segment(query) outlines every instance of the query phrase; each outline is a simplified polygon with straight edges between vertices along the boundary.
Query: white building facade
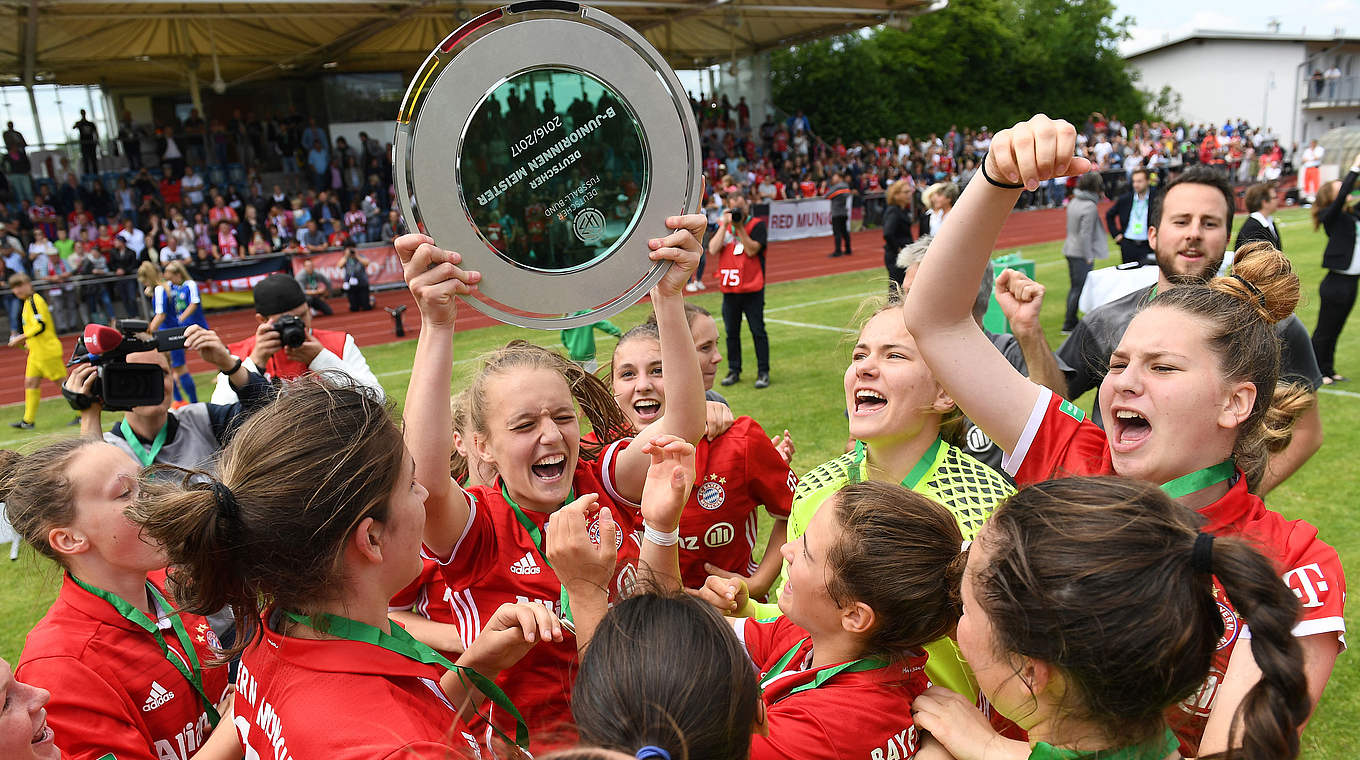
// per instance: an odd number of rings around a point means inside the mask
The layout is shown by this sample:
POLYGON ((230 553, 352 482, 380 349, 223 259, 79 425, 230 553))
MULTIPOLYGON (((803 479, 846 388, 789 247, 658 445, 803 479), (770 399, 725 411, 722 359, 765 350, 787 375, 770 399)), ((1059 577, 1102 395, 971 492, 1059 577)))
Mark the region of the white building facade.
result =
POLYGON ((1182 97, 1178 117, 1185 122, 1222 125, 1227 120, 1245 119, 1250 125, 1267 127, 1279 137, 1287 149, 1296 143, 1301 147, 1337 127, 1360 126, 1360 38, 1198 31, 1186 37, 1125 56, 1139 76, 1138 87, 1154 94, 1167 85, 1182 97))

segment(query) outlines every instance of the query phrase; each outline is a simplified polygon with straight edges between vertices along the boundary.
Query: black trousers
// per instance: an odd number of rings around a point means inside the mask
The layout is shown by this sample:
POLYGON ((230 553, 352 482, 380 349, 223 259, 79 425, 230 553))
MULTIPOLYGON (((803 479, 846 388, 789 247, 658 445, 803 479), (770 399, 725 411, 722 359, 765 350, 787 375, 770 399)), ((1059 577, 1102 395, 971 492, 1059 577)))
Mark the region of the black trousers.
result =
POLYGON ((327 303, 325 299, 319 296, 307 296, 306 298, 309 306, 327 316, 333 315, 333 308, 327 303))
POLYGON ((1357 297, 1357 285, 1360 275, 1344 275, 1330 270, 1324 277, 1319 286, 1319 313, 1316 327, 1312 335, 1312 343, 1320 370, 1325 377, 1337 374, 1334 363, 1336 345, 1340 334, 1349 316, 1357 297))
POLYGON ((834 253, 842 253, 842 239, 844 242, 844 254, 848 255, 851 254, 851 247, 850 236, 848 228, 848 216, 843 215, 831 217, 831 224, 834 242, 834 253))
POLYGON ((370 301, 370 287, 366 284, 361 285, 353 285, 346 291, 349 304, 349 311, 364 311, 372 309, 372 305, 370 301))
POLYGON ((1066 303, 1066 311, 1062 329, 1068 331, 1074 329, 1078 321, 1079 299, 1086 280, 1093 267, 1093 263, 1081 258, 1067 257, 1070 285, 1066 303))
POLYGON ((97 147, 96 143, 82 143, 80 145, 82 156, 82 167, 85 174, 98 174, 97 147))
POLYGON ((742 362, 741 329, 743 314, 749 324, 757 360, 758 373, 768 373, 770 368, 769 359, 769 343, 764 323, 764 291, 747 293, 723 293, 722 313, 726 335, 727 361, 729 372, 741 373, 742 362))
POLYGON ((1129 263, 1133 262, 1148 263, 1153 261, 1153 252, 1147 240, 1131 240, 1126 238, 1119 243, 1123 263, 1129 263))
POLYGON ((889 295, 891 296, 896 288, 892 283, 895 283, 897 287, 902 284, 905 273, 905 269, 898 267, 897 264, 898 252, 890 250, 885 248, 884 263, 890 283, 889 288, 889 295))

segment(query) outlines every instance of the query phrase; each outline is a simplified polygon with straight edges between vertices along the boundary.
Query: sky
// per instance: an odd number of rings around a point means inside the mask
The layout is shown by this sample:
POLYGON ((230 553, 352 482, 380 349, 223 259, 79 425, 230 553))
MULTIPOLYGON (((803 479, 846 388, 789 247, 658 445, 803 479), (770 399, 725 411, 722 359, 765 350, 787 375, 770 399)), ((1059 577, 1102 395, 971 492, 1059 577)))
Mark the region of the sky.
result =
POLYGON ((1272 19, 1279 20, 1281 34, 1331 35, 1340 26, 1345 34, 1360 37, 1360 0, 1235 0, 1231 3, 1195 0, 1116 0, 1116 17, 1128 16, 1134 19, 1130 29, 1134 37, 1121 44, 1121 52, 1131 53, 1182 37, 1197 29, 1267 33, 1272 19))

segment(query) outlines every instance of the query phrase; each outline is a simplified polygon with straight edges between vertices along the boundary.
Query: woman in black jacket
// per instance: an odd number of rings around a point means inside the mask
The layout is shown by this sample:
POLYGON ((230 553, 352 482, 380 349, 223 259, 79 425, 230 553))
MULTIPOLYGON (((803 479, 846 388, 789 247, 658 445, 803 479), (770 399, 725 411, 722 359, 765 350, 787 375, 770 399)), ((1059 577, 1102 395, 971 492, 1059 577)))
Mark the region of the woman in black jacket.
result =
POLYGON ((883 230, 885 255, 884 262, 891 282, 901 286, 905 270, 897 266, 898 255, 902 248, 913 242, 911 227, 911 206, 914 196, 912 183, 903 178, 890 185, 885 194, 886 205, 883 218, 883 230))
POLYGON ((1324 228, 1328 238, 1322 261, 1323 267, 1328 270, 1319 287, 1319 311, 1317 324, 1312 336, 1312 342, 1324 384, 1331 384, 1349 379, 1337 373, 1334 364, 1335 347, 1340 334, 1356 300, 1357 282, 1360 277, 1360 248, 1357 244, 1356 227, 1360 222, 1360 216, 1347 202, 1360 174, 1360 154, 1357 154, 1344 180, 1329 182, 1320 189, 1313 208, 1314 226, 1324 228))

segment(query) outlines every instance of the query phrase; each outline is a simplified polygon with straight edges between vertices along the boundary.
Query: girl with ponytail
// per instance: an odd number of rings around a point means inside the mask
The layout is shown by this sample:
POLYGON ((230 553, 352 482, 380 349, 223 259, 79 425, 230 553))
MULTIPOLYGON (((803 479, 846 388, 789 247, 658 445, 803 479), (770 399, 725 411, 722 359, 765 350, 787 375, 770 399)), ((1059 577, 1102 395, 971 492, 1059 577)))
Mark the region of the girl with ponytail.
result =
MULTIPOLYGON (((669 217, 670 235, 649 241, 649 259, 672 264, 651 294, 669 390, 666 412, 631 438, 619 438, 631 429, 605 383, 557 353, 517 340, 487 356, 468 388, 469 455, 495 472, 494 482, 462 489, 449 474, 453 442, 449 398, 453 356, 454 297, 471 292, 482 275, 462 269, 460 254, 438 249, 429 237, 413 233, 394 241, 411 291, 421 311, 422 325, 406 400, 406 439, 415 458, 416 477, 428 487, 424 540, 427 554, 439 562, 465 642, 475 646, 478 624, 500 604, 520 599, 540 602, 568 619, 575 610, 578 638, 589 639, 589 625, 610 603, 631 595, 640 571, 649 569, 679 587, 679 571, 675 556, 679 515, 655 514, 643 503, 638 523, 620 505, 639 505, 650 461, 649 448, 667 434, 692 444, 705 433, 705 405, 701 374, 684 311, 683 288, 698 261, 704 216, 669 217), (560 514, 567 504, 585 510, 579 526, 603 545, 612 541, 616 551, 608 582, 601 588, 560 574, 546 553, 554 530, 573 530, 578 523, 560 514), (582 415, 586 419, 602 444, 582 443, 582 415)), ((571 742, 570 692, 576 641, 541 645, 498 681, 523 711, 540 751, 549 736, 571 742)))
MULTIPOLYGON (((1293 633, 1301 607, 1268 560, 1242 539, 1202 532, 1203 520, 1150 484, 1118 477, 1076 477, 1047 481, 1025 488, 998 508, 969 551, 962 593, 964 611, 957 630, 959 645, 992 705, 1029 731, 1030 758, 1157 760, 1176 754, 1178 743, 1165 718, 1178 702, 1204 698, 1203 685, 1216 651, 1248 636, 1258 676, 1236 708, 1233 757, 1245 760, 1288 760, 1299 755, 1299 728, 1310 712, 1302 649, 1293 633)), ((914 719, 955 758, 977 757, 997 738, 965 698, 934 686, 914 703, 914 719)))
POLYGON ((69 439, 52 443, 24 457, 14 452, 0 452, 0 493, 10 525, 39 553, 59 564, 64 572, 63 583, 51 608, 29 633, 14 678, 52 692, 46 718, 62 756, 70 760, 93 760, 109 753, 126 758, 175 757, 179 759, 225 757, 239 751, 229 719, 221 731, 213 731, 230 711, 227 668, 209 668, 217 639, 204 617, 177 609, 183 600, 166 587, 167 556, 160 542, 148 540, 124 512, 138 495, 140 466, 127 452, 96 439, 69 439))
MULTIPOLYGON (((872 480, 846 485, 827 499, 799 538, 784 545, 782 553, 787 563, 787 582, 779 594, 779 618, 729 618, 760 676, 767 734, 752 736, 752 760, 911 757, 920 749, 921 736, 911 717, 911 704, 928 686, 925 644, 949 635, 960 614, 959 588, 966 559, 961 551, 962 535, 954 515, 945 507, 899 485, 872 480)), ((713 575, 698 595, 724 612, 741 606, 745 599, 742 583, 713 575)))
POLYGON ((188 472, 181 483, 146 483, 128 513, 158 544, 168 547, 173 579, 189 611, 217 610, 229 605, 235 614, 238 639, 222 656, 242 653, 237 678, 234 722, 249 757, 274 757, 364 759, 465 754, 485 742, 493 752, 527 744, 527 733, 513 705, 490 680, 540 641, 562 640, 560 623, 539 604, 507 604, 487 615, 478 641, 452 662, 387 619, 388 599, 418 576, 426 490, 415 478, 413 460, 386 406, 366 389, 333 384, 324 377, 291 383, 280 398, 245 423, 221 453, 217 476, 188 472), (512 716, 500 744, 466 725, 474 715, 494 709, 512 716))
MULTIPOLYGON (((971 183, 932 245, 904 307, 904 318, 939 381, 969 416, 1008 453, 1002 463, 1021 485, 1064 476, 1118 474, 1158 486, 1182 505, 1199 511, 1208 534, 1240 537, 1254 543, 1273 563, 1277 574, 1301 602, 1302 619, 1293 630, 1305 655, 1303 669, 1312 706, 1321 696, 1336 658, 1344 646, 1344 576, 1336 551, 1318 539, 1315 527, 1268 510, 1253 490, 1264 474, 1267 455, 1288 445, 1292 424, 1308 406, 1304 388, 1278 387, 1280 348, 1271 325, 1292 313, 1299 297, 1299 282, 1287 258, 1267 244, 1250 244, 1236 253, 1232 276, 1214 278, 1206 284, 1185 283, 1155 296, 1129 324, 1111 358, 1097 401, 1108 430, 1098 428, 1073 404, 1026 380, 1000 359, 971 319, 965 284, 975 280, 1021 187, 1089 169, 1084 158, 1074 157, 1075 129, 1041 115, 998 134, 982 167, 988 181, 971 183)), ((1250 644, 1237 636, 1216 649, 1201 691, 1166 712, 1187 757, 1228 750, 1240 708, 1259 676, 1250 644)), ((1162 219, 1189 246, 1173 254, 1190 262, 1200 258, 1198 225, 1222 223, 1189 212, 1162 219)), ((1232 604, 1223 603, 1229 628, 1245 626, 1232 604)))

